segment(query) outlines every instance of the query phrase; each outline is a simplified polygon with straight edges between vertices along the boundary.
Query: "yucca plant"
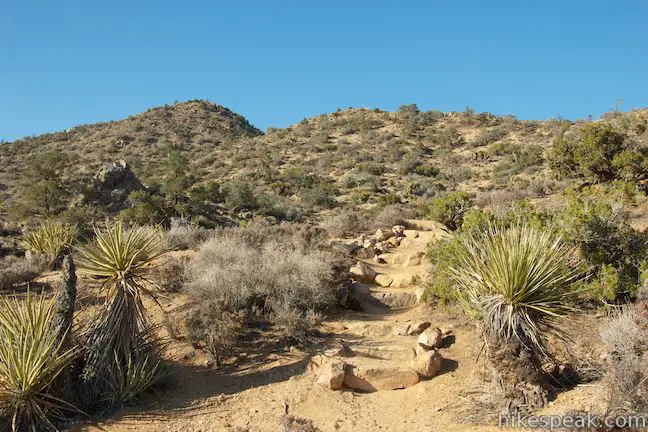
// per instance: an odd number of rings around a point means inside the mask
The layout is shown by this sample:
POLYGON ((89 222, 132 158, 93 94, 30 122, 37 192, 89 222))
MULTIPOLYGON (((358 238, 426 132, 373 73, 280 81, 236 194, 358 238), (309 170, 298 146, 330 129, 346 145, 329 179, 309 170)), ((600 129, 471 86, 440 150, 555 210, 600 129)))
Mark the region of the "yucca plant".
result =
POLYGON ((104 399, 111 407, 123 405, 136 399, 139 395, 159 382, 164 377, 161 362, 155 355, 129 355, 125 362, 115 353, 114 363, 107 380, 107 389, 105 393, 104 399))
POLYGON ((104 391, 115 364, 115 356, 125 367, 135 354, 141 352, 142 335, 150 329, 143 302, 143 296, 153 296, 151 289, 154 285, 145 277, 154 260, 163 254, 161 230, 136 226, 127 230, 119 221, 102 230, 95 228, 95 239, 90 245, 78 248, 78 268, 80 272, 103 279, 103 285, 106 295, 106 300, 97 320, 89 329, 86 347, 86 363, 83 376, 92 384, 92 390, 97 396, 104 391))
POLYGON ((20 245, 25 249, 34 253, 44 255, 48 260, 51 265, 55 266, 58 260, 76 239, 78 232, 77 227, 73 225, 65 225, 49 220, 40 224, 38 228, 23 235, 20 241, 20 245))
POLYGON ((66 414, 80 412, 73 405, 56 396, 54 389, 56 380, 78 355, 78 349, 74 347, 65 349, 59 334, 61 329, 51 324, 55 314, 54 301, 46 300, 42 295, 36 300, 29 292, 26 299, 22 300, 15 297, 5 297, 0 299, 0 419, 5 419, 13 432, 27 430, 32 431, 57 430, 54 423, 65 418, 66 414))
POLYGON ((541 367, 543 357, 549 356, 546 343, 547 334, 553 333, 561 338, 563 334, 556 321, 573 311, 572 301, 579 294, 573 287, 579 276, 575 251, 563 242, 559 236, 549 230, 543 231, 518 223, 508 228, 493 226, 478 232, 464 234, 461 245, 449 272, 458 289, 457 297, 469 313, 477 319, 483 331, 487 351, 497 377, 512 408, 517 409, 521 407, 534 408, 545 404, 548 391, 548 383, 541 367))

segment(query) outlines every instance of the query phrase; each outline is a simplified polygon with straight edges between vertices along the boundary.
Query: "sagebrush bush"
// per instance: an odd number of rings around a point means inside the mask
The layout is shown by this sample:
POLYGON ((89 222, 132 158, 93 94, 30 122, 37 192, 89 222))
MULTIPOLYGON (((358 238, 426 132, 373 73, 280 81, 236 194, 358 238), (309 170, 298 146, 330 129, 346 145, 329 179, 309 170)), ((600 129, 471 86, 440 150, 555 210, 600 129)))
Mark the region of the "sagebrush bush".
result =
POLYGON ((29 282, 39 276, 47 267, 47 260, 42 255, 33 255, 23 258, 24 257, 8 256, 0 259, 0 291, 5 290, 10 290, 13 286, 23 284, 29 282))
MULTIPOLYGON (((188 265, 186 291, 203 308, 213 309, 216 321, 223 312, 234 313, 244 312, 249 315, 258 310, 262 318, 280 327, 290 327, 290 316, 299 315, 301 323, 294 328, 303 328, 313 316, 309 311, 323 310, 335 303, 336 271, 336 254, 327 248, 325 231, 296 225, 283 224, 277 227, 259 226, 248 228, 226 229, 218 232, 200 247, 196 256, 188 265)), ((195 333, 204 333, 208 331, 199 321, 203 328, 196 329, 195 333)), ((202 318, 203 323, 211 321, 202 318)))
POLYGON ((176 219, 173 219, 169 229, 165 235, 165 241, 167 250, 175 250, 194 249, 210 235, 210 231, 202 227, 194 225, 190 223, 176 219))
POLYGON ((183 289, 185 278, 185 271, 189 258, 185 256, 178 257, 171 257, 165 260, 164 264, 156 268, 155 281, 160 289, 165 292, 179 292, 183 289))
POLYGON ((645 326, 639 325, 640 318, 635 309, 627 307, 608 319, 601 329, 600 334, 606 350, 608 365, 606 376, 603 381, 607 394, 608 411, 616 415, 627 413, 642 413, 648 411, 648 372, 646 368, 646 353, 648 349, 648 330, 645 326))
POLYGON ((414 211, 402 205, 392 204, 380 208, 373 218, 373 229, 384 228, 390 228, 396 225, 408 226, 407 219, 414 217, 414 211))
POLYGON ((366 214, 356 209, 344 209, 331 214, 324 219, 321 226, 333 237, 349 237, 357 235, 369 229, 369 222, 366 214))

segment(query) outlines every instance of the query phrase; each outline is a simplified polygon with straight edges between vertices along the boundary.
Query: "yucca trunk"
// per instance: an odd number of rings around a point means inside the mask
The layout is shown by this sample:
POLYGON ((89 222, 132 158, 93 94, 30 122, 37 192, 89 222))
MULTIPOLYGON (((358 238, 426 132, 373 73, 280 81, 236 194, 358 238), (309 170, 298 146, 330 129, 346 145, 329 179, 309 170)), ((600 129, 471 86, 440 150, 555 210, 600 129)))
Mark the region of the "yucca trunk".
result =
POLYGON ((73 259, 71 255, 66 255, 62 263, 62 279, 57 296, 54 308, 53 324, 54 328, 59 328, 59 334, 57 343, 62 343, 62 349, 67 350, 71 344, 71 331, 73 324, 73 317, 75 310, 75 306, 77 291, 76 284, 77 280, 75 268, 73 259))
POLYGON ((503 392, 503 399, 507 401, 507 408, 508 414, 519 413, 526 413, 543 407, 547 404, 550 388, 548 380, 535 353, 523 345, 519 340, 514 338, 504 341, 495 337, 487 337, 487 355, 492 367, 495 380, 503 392))

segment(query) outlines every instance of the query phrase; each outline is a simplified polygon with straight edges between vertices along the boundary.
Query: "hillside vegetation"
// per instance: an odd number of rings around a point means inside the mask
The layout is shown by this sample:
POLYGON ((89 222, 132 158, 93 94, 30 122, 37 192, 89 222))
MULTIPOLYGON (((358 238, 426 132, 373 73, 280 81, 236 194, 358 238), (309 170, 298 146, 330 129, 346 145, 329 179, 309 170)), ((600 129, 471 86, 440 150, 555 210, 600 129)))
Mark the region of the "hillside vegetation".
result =
MULTIPOLYGON (((148 188, 130 197, 125 207, 138 207, 126 216, 141 222, 169 221, 172 216, 192 217, 209 225, 223 223, 216 215, 237 219, 243 212, 296 221, 335 207, 372 207, 403 203, 415 208, 433 198, 458 189, 472 194, 478 207, 501 207, 521 197, 542 198, 569 185, 564 179, 583 177, 589 169, 572 170, 569 164, 570 156, 564 144, 551 172, 548 160, 555 137, 564 143, 593 121, 570 122, 566 120, 526 121, 468 110, 460 113, 422 112, 414 105, 402 105, 398 112, 350 108, 312 118, 283 129, 269 128, 264 135, 248 123, 244 118, 208 101, 192 101, 152 109, 124 120, 76 127, 62 132, 27 138, 0 146, 0 180, 5 218, 16 220, 55 215, 74 205, 74 218, 86 222, 102 212, 82 199, 94 174, 103 164, 123 159, 148 188)), ((634 147, 647 145, 646 110, 627 113, 611 112, 600 121, 621 132, 634 147)), ((641 181, 642 177, 633 173, 622 177, 600 175, 596 180, 641 181)), ((633 166, 642 163, 624 153, 614 166, 633 166)))

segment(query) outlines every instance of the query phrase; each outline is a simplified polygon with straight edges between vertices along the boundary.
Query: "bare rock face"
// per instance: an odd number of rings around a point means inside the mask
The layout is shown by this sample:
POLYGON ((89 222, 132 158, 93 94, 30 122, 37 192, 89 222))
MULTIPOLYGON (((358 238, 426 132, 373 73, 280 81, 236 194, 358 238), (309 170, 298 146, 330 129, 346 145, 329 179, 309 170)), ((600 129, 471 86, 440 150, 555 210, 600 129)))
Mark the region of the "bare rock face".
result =
POLYGON ((412 369, 406 366, 402 366, 374 364, 370 364, 355 366, 348 365, 343 383, 346 387, 363 392, 372 392, 382 390, 390 390, 403 389, 417 384, 420 380, 418 373, 412 369))
POLYGON ((124 204, 129 194, 134 191, 144 189, 144 187, 140 181, 131 170, 124 159, 104 165, 93 178, 86 197, 91 200, 97 201, 100 204, 105 206, 110 210, 118 210, 124 207, 124 204))
POLYGON ((414 359, 410 361, 410 366, 421 378, 432 378, 441 368, 443 361, 441 354, 435 349, 435 350, 426 351, 418 355, 414 359))
POLYGON ((440 347, 443 341, 443 332, 439 328, 435 328, 429 327, 420 334, 418 338, 418 345, 427 351, 440 347))
POLYGON ((368 283, 373 283, 375 278, 377 274, 370 266, 363 262, 358 261, 356 265, 350 268, 350 273, 358 278, 360 281, 368 283))

